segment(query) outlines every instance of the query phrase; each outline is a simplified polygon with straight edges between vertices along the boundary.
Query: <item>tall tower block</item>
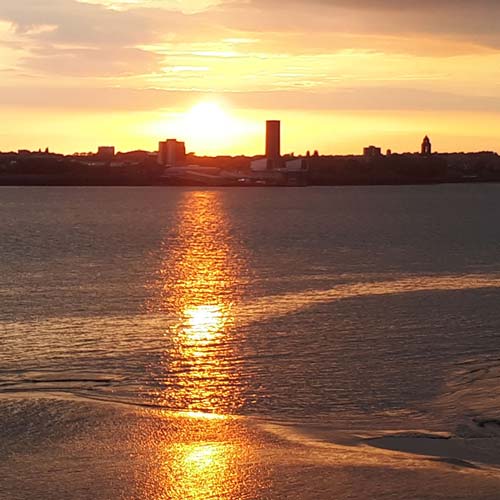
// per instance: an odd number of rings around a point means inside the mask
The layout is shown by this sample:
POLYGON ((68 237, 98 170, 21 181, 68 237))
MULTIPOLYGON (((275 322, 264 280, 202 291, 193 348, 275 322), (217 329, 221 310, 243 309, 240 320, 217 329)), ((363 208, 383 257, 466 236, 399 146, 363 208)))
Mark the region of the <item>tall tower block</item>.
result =
POLYGON ((280 148, 280 121, 276 120, 270 120, 266 122, 266 157, 270 164, 271 168, 275 168, 279 163, 281 157, 280 148))

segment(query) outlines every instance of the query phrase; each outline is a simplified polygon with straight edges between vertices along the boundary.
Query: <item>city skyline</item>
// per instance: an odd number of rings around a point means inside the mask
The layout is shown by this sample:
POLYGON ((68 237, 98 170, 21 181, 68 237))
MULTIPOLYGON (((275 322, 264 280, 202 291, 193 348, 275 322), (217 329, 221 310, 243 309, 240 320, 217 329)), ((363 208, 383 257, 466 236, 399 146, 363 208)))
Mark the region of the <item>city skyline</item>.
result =
POLYGON ((385 149, 381 147, 372 145, 363 147, 361 151, 355 151, 342 155, 338 155, 334 153, 320 152, 311 145, 306 151, 281 151, 281 120, 266 120, 265 125, 265 135, 261 140, 262 144, 261 151, 254 154, 237 153, 232 155, 215 154, 211 155, 199 155, 194 151, 188 150, 186 142, 180 137, 170 138, 159 141, 156 148, 132 150, 119 150, 113 145, 99 145, 88 151, 78 151, 68 154, 55 150, 48 146, 35 149, 21 148, 16 151, 0 151, 0 154, 8 155, 15 154, 23 155, 28 154, 61 155, 71 157, 97 156, 109 160, 119 154, 144 153, 157 156, 159 164, 167 164, 167 149, 170 142, 180 148, 180 153, 182 157, 193 156, 205 156, 214 158, 220 156, 258 158, 265 158, 275 161, 280 158, 291 157, 328 156, 373 156, 375 151, 375 156, 406 155, 420 154, 424 155, 439 154, 454 154, 463 153, 467 154, 484 153, 490 153, 499 154, 495 151, 471 151, 467 152, 461 151, 433 151, 429 136, 425 135, 421 144, 415 143, 414 148, 408 151, 396 151, 389 147, 385 149))
POLYGON ((486 153, 498 156, 498 152, 493 150, 489 151, 436 151, 433 147, 430 137, 426 134, 417 148, 406 151, 397 151, 390 147, 384 148, 374 145, 364 146, 361 151, 353 151, 346 154, 339 154, 328 152, 321 152, 312 145, 306 151, 282 151, 281 120, 265 120, 265 134, 261 141, 261 151, 251 154, 238 153, 231 155, 218 154, 208 155, 199 154, 195 151, 190 150, 182 137, 171 137, 164 140, 160 139, 156 148, 140 149, 127 151, 118 149, 113 145, 99 145, 88 151, 78 151, 68 154, 53 150, 49 147, 35 149, 21 148, 16 151, 0 151, 0 154, 8 155, 13 154, 46 154, 73 157, 95 156, 109 160, 119 154, 146 153, 150 156, 157 155, 158 163, 164 165, 173 164, 171 154, 175 149, 174 157, 200 156, 211 157, 231 157, 264 158, 275 163, 281 158, 291 157, 328 156, 362 156, 366 157, 400 155, 414 155, 418 154, 426 156, 437 154, 447 155, 452 154, 479 154, 486 153), (168 148, 173 143, 173 149, 168 148))
POLYGON ((481 0, 471 5, 464 1, 420 2, 418 6, 403 1, 365 0, 354 7, 342 0, 287 3, 287 17, 283 18, 281 2, 172 1, 54 0, 25 0, 0 6, 0 69, 2 76, 0 99, 4 118, 0 133, 0 150, 51 148, 66 154, 94 149, 104 139, 122 151, 153 148, 158 137, 181 137, 196 154, 261 154, 265 118, 278 116, 287 132, 283 142, 283 151, 305 151, 313 146, 326 154, 346 154, 359 151, 369 143, 400 151, 414 151, 416 138, 428 133, 442 151, 500 150, 499 39, 493 21, 500 12, 500 6, 489 0, 481 0))

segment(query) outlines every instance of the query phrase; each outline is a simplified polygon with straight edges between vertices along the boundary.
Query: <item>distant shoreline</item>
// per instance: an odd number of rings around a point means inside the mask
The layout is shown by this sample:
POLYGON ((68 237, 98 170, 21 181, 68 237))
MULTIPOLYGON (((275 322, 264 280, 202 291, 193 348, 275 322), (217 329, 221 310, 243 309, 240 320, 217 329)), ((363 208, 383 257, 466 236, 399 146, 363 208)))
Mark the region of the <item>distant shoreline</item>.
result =
POLYGON ((188 154, 184 163, 169 165, 158 164, 157 158, 146 152, 123 153, 119 153, 111 159, 103 160, 98 157, 66 157, 49 153, 27 154, 0 154, 0 185, 33 186, 154 186, 170 185, 191 186, 307 186, 418 185, 452 183, 475 183, 500 182, 500 156, 492 152, 439 154, 435 153, 426 155, 417 153, 405 154, 350 156, 313 156, 299 157, 285 156, 279 166, 268 165, 265 160, 246 157, 200 157, 188 154))

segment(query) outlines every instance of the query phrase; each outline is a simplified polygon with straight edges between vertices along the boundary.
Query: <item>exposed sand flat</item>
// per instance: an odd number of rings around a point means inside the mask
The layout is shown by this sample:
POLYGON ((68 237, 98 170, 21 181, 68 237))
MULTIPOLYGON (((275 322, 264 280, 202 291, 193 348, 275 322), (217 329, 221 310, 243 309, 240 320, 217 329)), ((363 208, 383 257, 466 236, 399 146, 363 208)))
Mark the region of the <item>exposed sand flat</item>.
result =
POLYGON ((500 475, 483 464, 497 465, 493 450, 498 445, 497 438, 459 439, 420 435, 386 436, 367 440, 352 438, 346 431, 341 445, 303 432, 303 428, 292 425, 281 425, 244 417, 226 417, 198 414, 178 414, 127 406, 67 399, 33 397, 22 399, 0 399, 0 496, 1 500, 56 499, 180 499, 364 499, 368 498, 435 499, 444 498, 497 500, 500 487, 500 475))
POLYGON ((483 467, 490 466, 497 467, 500 474, 500 437, 478 437, 474 438, 448 437, 433 435, 414 435, 402 434, 400 435, 390 435, 366 440, 365 442, 373 447, 434 457, 444 462, 467 467, 483 467))

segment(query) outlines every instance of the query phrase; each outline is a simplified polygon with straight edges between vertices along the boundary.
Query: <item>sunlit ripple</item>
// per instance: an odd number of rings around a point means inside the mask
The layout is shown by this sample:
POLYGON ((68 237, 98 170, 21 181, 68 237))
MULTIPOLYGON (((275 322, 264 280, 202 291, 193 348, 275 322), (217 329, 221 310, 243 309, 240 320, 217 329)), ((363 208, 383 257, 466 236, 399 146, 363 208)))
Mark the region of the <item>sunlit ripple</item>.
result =
POLYGON ((147 438, 142 440, 139 446, 148 449, 147 455, 151 458, 150 467, 146 478, 141 483, 141 490, 138 497, 156 500, 205 500, 209 499, 230 500, 241 498, 249 498, 249 491, 254 493, 263 486, 262 478, 248 465, 256 462, 256 447, 246 427, 239 424, 239 419, 231 417, 221 418, 212 416, 207 418, 198 414, 162 412, 161 416, 156 413, 151 426, 141 429, 141 435, 147 438))
POLYGON ((223 332, 228 318, 224 315, 229 311, 224 311, 220 305, 199 305, 186 308, 183 314, 186 319, 182 329, 187 342, 194 342, 201 343, 209 341, 223 332))
POLYGON ((221 498, 227 488, 227 476, 231 467, 230 460, 237 446, 226 443, 202 442, 187 443, 180 443, 172 448, 173 456, 171 472, 177 479, 172 488, 172 493, 178 498, 197 498, 201 499, 212 498, 221 498))

